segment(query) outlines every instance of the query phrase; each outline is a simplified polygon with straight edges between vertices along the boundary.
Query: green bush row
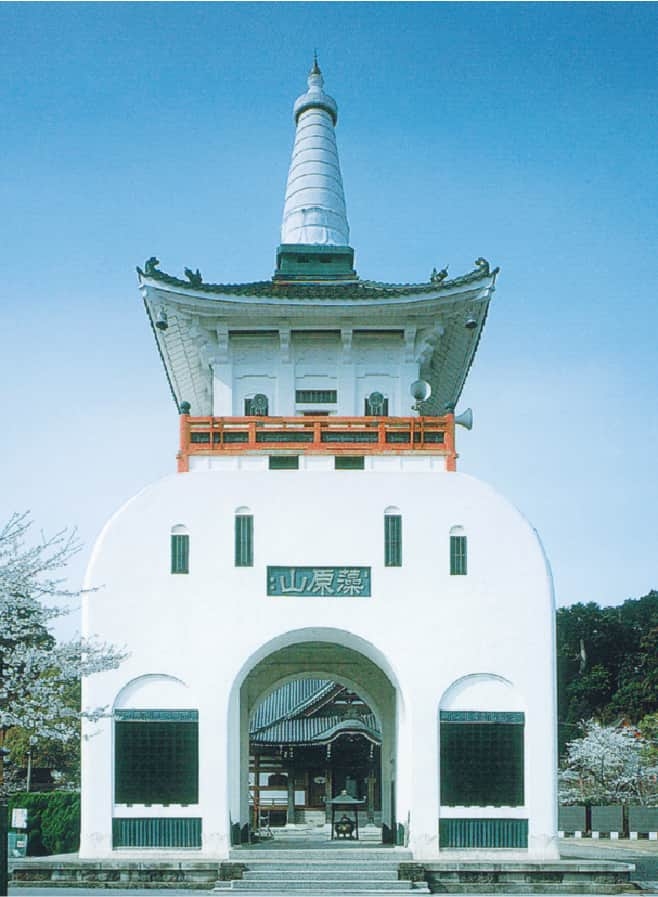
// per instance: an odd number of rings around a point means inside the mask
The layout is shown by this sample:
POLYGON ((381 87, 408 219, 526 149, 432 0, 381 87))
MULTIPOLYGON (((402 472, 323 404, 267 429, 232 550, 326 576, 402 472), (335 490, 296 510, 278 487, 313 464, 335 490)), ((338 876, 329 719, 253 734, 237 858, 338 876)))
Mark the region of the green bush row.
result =
POLYGON ((28 810, 28 824, 27 833, 28 839, 27 854, 31 856, 41 856, 77 852, 79 848, 80 816, 80 794, 73 792, 51 792, 47 793, 16 793, 9 798, 9 810, 21 807, 28 810))

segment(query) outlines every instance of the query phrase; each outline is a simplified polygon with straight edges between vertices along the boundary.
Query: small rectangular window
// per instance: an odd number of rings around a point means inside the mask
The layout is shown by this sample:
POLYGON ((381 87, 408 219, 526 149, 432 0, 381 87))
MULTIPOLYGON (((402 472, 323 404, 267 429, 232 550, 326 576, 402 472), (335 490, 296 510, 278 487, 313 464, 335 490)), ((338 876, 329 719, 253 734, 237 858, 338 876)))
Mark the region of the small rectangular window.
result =
POLYGON ((185 534, 171 534, 171 574, 189 574, 189 535, 185 534))
POLYGON ((301 404, 335 404, 337 401, 337 390, 327 389, 298 389, 295 394, 295 402, 301 404))
POLYGON ((335 470, 364 470, 364 456, 335 456, 335 470))
POLYGON ((460 535, 450 535, 450 575, 467 575, 467 537, 460 535))
POLYGON ((278 456, 269 456, 269 470, 295 470, 299 469, 299 456, 278 456))
POLYGON ((253 515, 236 515, 235 520, 235 566, 253 566, 253 515))
POLYGON ((385 524, 385 566, 394 567, 402 566, 402 518, 400 515, 386 514, 384 518, 385 524))

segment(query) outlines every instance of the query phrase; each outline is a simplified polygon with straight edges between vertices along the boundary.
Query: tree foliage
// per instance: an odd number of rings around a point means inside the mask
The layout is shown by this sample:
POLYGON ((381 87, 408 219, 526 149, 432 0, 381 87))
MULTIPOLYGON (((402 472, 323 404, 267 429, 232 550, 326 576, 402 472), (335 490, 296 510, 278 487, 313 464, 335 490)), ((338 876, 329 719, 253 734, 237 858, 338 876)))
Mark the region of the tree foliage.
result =
POLYGON ((64 530, 48 538, 42 535, 29 545, 32 523, 28 514, 14 514, 0 529, 0 745, 10 730, 21 731, 31 747, 42 750, 50 743, 66 743, 77 739, 79 732, 79 677, 118 667, 126 652, 93 639, 78 639, 58 643, 48 628, 53 619, 68 611, 60 601, 80 594, 67 589, 62 571, 80 548, 75 533, 64 530))
POLYGON ((575 739, 566 745, 566 755, 559 775, 560 799, 563 804, 592 804, 631 803, 645 804, 657 796, 656 775, 658 769, 654 763, 646 741, 638 730, 629 726, 604 726, 594 720, 581 724, 582 737, 575 739))
POLYGON ((641 598, 627 600, 620 606, 603 608, 593 602, 576 604, 557 610, 558 707, 560 746, 563 753, 565 744, 576 736, 581 721, 595 718, 605 723, 614 723, 623 719, 635 724, 658 708, 658 592, 653 590, 641 598))

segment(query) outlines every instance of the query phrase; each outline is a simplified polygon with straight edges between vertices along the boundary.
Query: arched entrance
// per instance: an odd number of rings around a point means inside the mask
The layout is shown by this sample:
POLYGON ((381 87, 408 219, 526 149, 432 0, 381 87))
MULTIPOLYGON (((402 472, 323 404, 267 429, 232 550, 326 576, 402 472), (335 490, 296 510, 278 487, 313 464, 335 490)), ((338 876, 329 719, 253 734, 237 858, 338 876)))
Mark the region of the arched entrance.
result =
MULTIPOLYGON (((253 805, 254 778, 253 759, 250 779, 250 723, 259 705, 289 683, 312 680, 333 684, 347 696, 357 696, 378 723, 364 740, 363 725, 345 726, 345 734, 354 736, 355 755, 350 759, 350 742, 346 739, 341 743, 335 767, 336 781, 331 783, 332 793, 341 784, 341 790, 366 788, 366 793, 357 795, 366 799, 377 805, 377 817, 370 821, 381 825, 381 841, 394 842, 396 835, 395 811, 397 736, 401 707, 400 693, 393 673, 387 661, 371 644, 344 631, 313 629, 287 633, 264 646, 246 663, 234 686, 231 697, 230 720, 229 771, 231 834, 233 843, 245 842, 254 826, 253 805), (377 757, 377 799, 368 794, 364 759, 374 761, 377 757), (373 744, 372 756, 362 757, 364 750, 369 754, 373 744)), ((326 780, 313 783, 316 787, 322 785, 326 797, 328 793, 326 774, 317 770, 314 778, 326 780)), ((295 790, 295 780, 286 773, 286 789, 295 790)))

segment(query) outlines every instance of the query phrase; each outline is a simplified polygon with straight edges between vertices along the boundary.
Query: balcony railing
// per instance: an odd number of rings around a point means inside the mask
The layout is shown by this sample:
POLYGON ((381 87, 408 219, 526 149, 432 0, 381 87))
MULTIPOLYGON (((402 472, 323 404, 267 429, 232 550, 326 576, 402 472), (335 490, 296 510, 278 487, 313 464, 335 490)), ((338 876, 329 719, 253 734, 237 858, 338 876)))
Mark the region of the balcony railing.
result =
POLYGON ((183 472, 189 471, 189 457, 195 455, 232 455, 248 453, 262 454, 285 451, 300 454, 358 455, 404 454, 419 453, 445 456, 447 470, 455 470, 454 418, 452 414, 439 417, 338 417, 328 416, 254 417, 192 417, 183 413, 180 418, 180 448, 178 456, 178 471, 183 472))

